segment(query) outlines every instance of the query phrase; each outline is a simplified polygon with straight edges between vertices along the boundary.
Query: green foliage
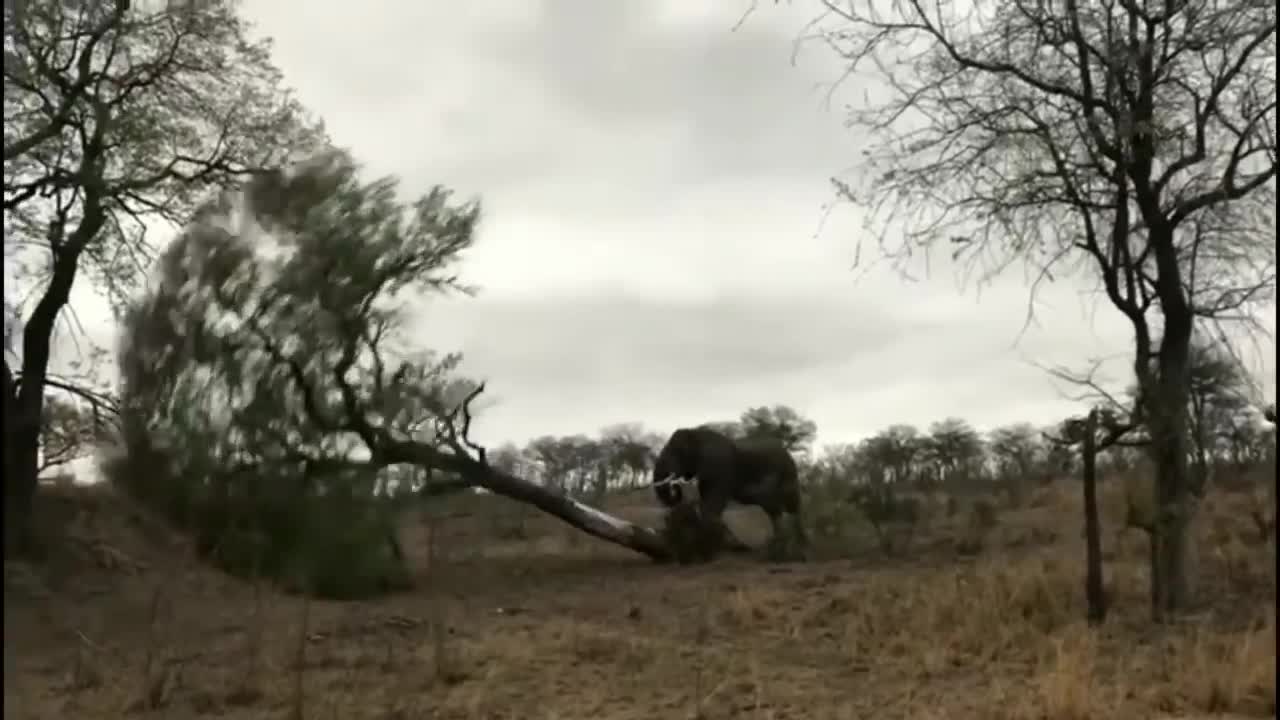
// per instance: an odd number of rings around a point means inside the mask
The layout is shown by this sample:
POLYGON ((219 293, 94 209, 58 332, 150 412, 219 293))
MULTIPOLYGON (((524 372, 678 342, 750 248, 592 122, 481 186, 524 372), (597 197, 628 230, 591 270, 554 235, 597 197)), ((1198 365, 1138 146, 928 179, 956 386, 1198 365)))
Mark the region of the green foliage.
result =
POLYGON ((405 585, 406 575, 390 529, 395 503, 387 494, 418 490, 426 475, 402 470, 385 457, 385 447, 416 440, 428 447, 474 385, 453 373, 460 358, 407 349, 402 326, 408 296, 463 289, 449 267, 469 244, 480 212, 474 204, 454 205, 441 187, 410 203, 400 202, 393 178, 362 182, 356 165, 345 153, 331 152, 286 172, 262 174, 237 194, 227 194, 204 206, 195 220, 162 256, 155 283, 125 314, 120 355, 123 457, 107 476, 193 534, 208 557, 237 573, 250 567, 302 589, 334 597, 350 597, 405 585))
POLYGON ((192 536, 200 556, 225 572, 247 580, 259 578, 277 580, 287 589, 310 592, 325 599, 356 599, 408 588, 411 581, 396 539, 396 520, 401 503, 396 497, 375 496, 368 490, 376 483, 373 477, 306 478, 300 474, 267 476, 249 472, 229 473, 215 471, 199 481, 163 474, 162 454, 136 451, 132 454, 115 452, 99 464, 104 478, 143 504, 161 512, 172 526, 192 536))
POLYGON ((283 573, 288 588, 332 599, 357 599, 385 592, 409 589, 411 581, 396 534, 395 515, 376 501, 365 500, 352 506, 352 498, 336 496, 307 498, 299 513, 301 520, 291 550, 285 557, 291 566, 286 566, 283 573))

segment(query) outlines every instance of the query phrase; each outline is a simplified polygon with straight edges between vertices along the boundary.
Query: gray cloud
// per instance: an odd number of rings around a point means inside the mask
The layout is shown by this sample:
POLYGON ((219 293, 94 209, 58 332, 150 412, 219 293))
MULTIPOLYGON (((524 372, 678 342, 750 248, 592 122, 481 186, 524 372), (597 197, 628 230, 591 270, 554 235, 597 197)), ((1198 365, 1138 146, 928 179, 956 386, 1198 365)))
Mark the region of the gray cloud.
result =
POLYGON ((981 306, 952 296, 950 303, 875 303, 858 296, 762 299, 739 296, 678 302, 604 294, 576 298, 512 300, 482 298, 436 303, 420 318, 421 335, 440 348, 464 351, 466 370, 488 378, 497 403, 480 425, 486 438, 522 438, 543 433, 587 432, 613 422, 638 420, 658 428, 735 416, 750 405, 786 403, 815 418, 823 442, 853 440, 893 422, 927 423, 956 414, 985 426, 1028 419, 1045 423, 1069 413, 1071 405, 1052 389, 1040 365, 1079 364, 1124 342, 1123 326, 1100 321, 1094 332, 1086 315, 1058 304, 1054 331, 1032 328, 1019 339, 1024 303, 1014 302, 1016 286, 998 287, 981 306))
POLYGON ((658 132, 668 137, 677 170, 710 179, 738 177, 764 170, 772 176, 806 176, 823 167, 835 172, 832 150, 845 143, 832 119, 811 111, 822 96, 789 63, 797 24, 781 22, 775 13, 731 31, 725 14, 715 22, 672 23, 660 17, 657 4, 631 2, 599 3, 588 0, 555 0, 543 3, 535 27, 511 33, 510 42, 500 44, 513 67, 521 68, 524 78, 590 124, 608 127, 613 138, 624 132, 642 137, 658 132))
POLYGON ((367 6, 316 6, 303 15, 259 0, 248 5, 278 42, 278 57, 304 98, 322 110, 339 142, 355 145, 373 164, 424 182, 444 181, 521 208, 565 204, 589 214, 602 205, 662 205, 655 193, 758 174, 820 183, 848 161, 838 150, 849 145, 837 117, 817 111, 822 96, 814 86, 835 72, 805 74, 790 65, 792 51, 804 14, 775 8, 731 33, 738 10, 730 5, 712 17, 680 17, 687 9, 661 2, 562 0, 529 3, 513 15, 511 6, 481 1, 461 17, 442 12, 438 3, 385 2, 367 6), (328 46, 336 36, 349 40, 350 51, 334 53, 328 46))

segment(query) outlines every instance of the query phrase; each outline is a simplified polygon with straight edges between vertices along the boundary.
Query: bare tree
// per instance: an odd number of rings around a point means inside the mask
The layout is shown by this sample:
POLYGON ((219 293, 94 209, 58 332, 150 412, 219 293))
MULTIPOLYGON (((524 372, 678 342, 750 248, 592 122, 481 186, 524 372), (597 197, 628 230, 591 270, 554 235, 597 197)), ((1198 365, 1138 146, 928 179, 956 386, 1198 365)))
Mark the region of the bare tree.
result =
POLYGON ((157 472, 172 478, 192 477, 221 488, 231 482, 270 483, 269 478, 297 476, 304 489, 325 477, 333 488, 344 482, 342 471, 358 475, 397 465, 411 465, 452 474, 471 484, 541 509, 588 533, 660 560, 670 557, 665 543, 655 531, 622 521, 578 502, 560 489, 529 482, 489 462, 485 449, 470 441, 471 404, 484 391, 484 384, 460 382, 460 356, 436 354, 411 345, 404 327, 409 298, 469 291, 452 270, 462 252, 471 245, 479 204, 454 202, 440 186, 408 205, 398 200, 393 178, 361 182, 357 165, 345 153, 331 152, 288 172, 262 174, 241 192, 210 202, 163 256, 154 286, 126 315, 120 359, 125 437, 153 454, 157 472), (471 390, 461 399, 449 389, 469 385, 471 390))
POLYGON ((1274 293, 1275 241, 1275 4, 1253 0, 1184 0, 1176 2, 1045 0, 1007 0, 978 4, 953 0, 827 0, 815 34, 846 61, 849 76, 865 71, 884 80, 876 95, 851 110, 847 125, 868 140, 857 181, 836 181, 840 196, 869 210, 881 254, 901 263, 944 243, 973 271, 989 277, 1021 259, 1035 270, 1035 283, 1083 270, 1098 280, 1106 297, 1133 327, 1133 370, 1142 391, 1138 408, 1154 440, 1148 448, 1158 475, 1159 518, 1152 572, 1154 616, 1159 619, 1186 607, 1190 599, 1189 525, 1193 508, 1189 475, 1187 403, 1192 330, 1198 317, 1242 315, 1274 293))
POLYGON ((32 306, 18 308, 26 315, 16 372, 5 358, 4 439, 6 553, 26 535, 36 483, 40 428, 55 327, 67 306, 77 277, 84 274, 115 301, 134 290, 153 253, 146 229, 156 222, 184 223, 205 188, 226 184, 260 168, 272 166, 301 146, 311 146, 323 136, 282 86, 265 43, 251 41, 232 1, 157 4, 118 1, 86 3, 22 3, 6 8, 4 76, 4 208, 6 269, 12 265, 37 298, 32 306))

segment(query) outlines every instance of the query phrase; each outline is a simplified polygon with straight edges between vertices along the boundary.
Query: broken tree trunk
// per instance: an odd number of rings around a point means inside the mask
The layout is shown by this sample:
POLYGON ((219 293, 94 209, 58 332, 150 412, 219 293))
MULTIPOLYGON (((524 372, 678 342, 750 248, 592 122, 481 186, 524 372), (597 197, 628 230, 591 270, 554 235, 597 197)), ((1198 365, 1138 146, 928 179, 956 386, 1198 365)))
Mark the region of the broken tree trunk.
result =
POLYGON ((674 556, 665 539, 659 531, 615 517, 585 504, 560 491, 537 484, 474 459, 440 451, 431 445, 417 442, 402 442, 385 448, 385 454, 394 461, 456 472, 473 485, 516 501, 533 506, 588 534, 614 544, 622 546, 660 562, 671 561, 674 556))

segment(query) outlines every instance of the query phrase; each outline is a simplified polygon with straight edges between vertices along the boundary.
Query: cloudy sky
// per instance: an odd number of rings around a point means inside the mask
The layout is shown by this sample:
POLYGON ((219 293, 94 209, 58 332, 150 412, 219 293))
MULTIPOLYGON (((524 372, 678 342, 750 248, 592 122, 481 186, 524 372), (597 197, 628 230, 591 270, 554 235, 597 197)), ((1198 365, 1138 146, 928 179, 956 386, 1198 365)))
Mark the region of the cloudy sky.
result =
MULTIPOLYGON (((746 2, 699 3, 655 0, 557 0, 537 2, 382 0, 310 3, 305 9, 275 0, 248 0, 245 11, 276 43, 276 59, 303 100, 324 118, 336 142, 353 150, 373 172, 399 174, 409 192, 440 183, 483 198, 488 214, 462 271, 483 290, 477 298, 436 303, 425 310, 416 327, 425 345, 464 351, 468 370, 489 379, 494 404, 480 423, 481 439, 522 441, 538 434, 588 432, 613 422, 640 421, 656 429, 733 417, 750 405, 788 403, 818 422, 821 443, 853 440, 895 421, 921 424, 956 414, 984 427, 1021 420, 1048 422, 1074 409, 1037 365, 1084 365, 1090 357, 1122 354, 1128 341, 1123 324, 1082 287, 1061 282, 1040 292, 1037 325, 1020 335, 1027 312, 1027 283, 1018 269, 980 292, 937 263, 930 277, 907 284, 886 267, 857 273, 851 269, 862 226, 857 211, 831 203, 829 178, 848 169, 858 145, 824 101, 824 88, 841 70, 816 47, 791 60, 807 11, 763 6, 733 32, 746 2)), ((867 88, 845 88, 854 99, 867 88)))

